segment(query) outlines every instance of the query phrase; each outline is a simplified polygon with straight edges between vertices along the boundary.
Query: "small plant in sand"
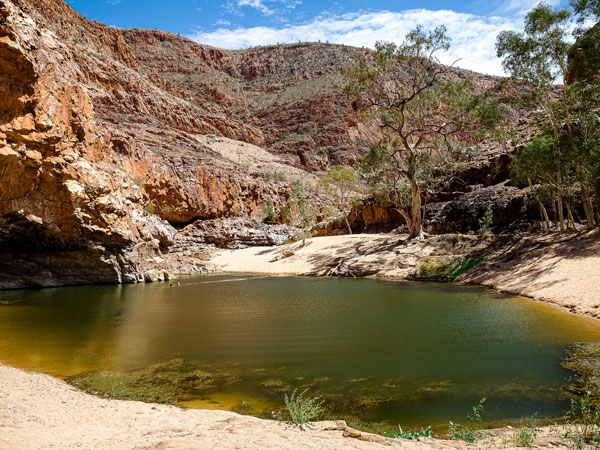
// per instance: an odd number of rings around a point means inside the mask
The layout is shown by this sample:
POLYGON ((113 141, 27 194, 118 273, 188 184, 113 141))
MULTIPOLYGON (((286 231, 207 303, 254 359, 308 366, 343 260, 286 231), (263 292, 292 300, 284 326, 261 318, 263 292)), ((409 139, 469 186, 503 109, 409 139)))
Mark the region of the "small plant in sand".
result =
POLYGON ((600 402, 598 381, 590 380, 586 384, 581 395, 571 400, 571 407, 566 417, 567 425, 565 433, 565 438, 571 443, 570 448, 580 449, 587 448, 600 448, 600 402))
POLYGON ((522 447, 531 447, 537 435, 538 431, 537 427, 534 422, 536 415, 534 415, 529 422, 521 425, 516 431, 513 441, 517 446, 522 447))
POLYGON ((304 396, 309 389, 306 389, 299 394, 297 394, 297 389, 295 389, 290 396, 286 394, 284 396, 284 401, 292 422, 300 424, 307 423, 321 414, 324 401, 319 397, 305 398, 304 396))
POLYGON ((424 427, 419 430, 403 430, 401 426, 399 426, 399 432, 393 437, 411 440, 415 440, 421 437, 431 438, 432 436, 431 426, 424 427))
POLYGON ((487 401, 485 397, 480 400, 478 404, 472 407, 472 412, 467 413, 468 425, 464 426, 450 422, 449 427, 449 431, 452 439, 459 439, 471 443, 476 443, 479 439, 481 437, 483 425, 482 417, 484 410, 483 402, 487 401))

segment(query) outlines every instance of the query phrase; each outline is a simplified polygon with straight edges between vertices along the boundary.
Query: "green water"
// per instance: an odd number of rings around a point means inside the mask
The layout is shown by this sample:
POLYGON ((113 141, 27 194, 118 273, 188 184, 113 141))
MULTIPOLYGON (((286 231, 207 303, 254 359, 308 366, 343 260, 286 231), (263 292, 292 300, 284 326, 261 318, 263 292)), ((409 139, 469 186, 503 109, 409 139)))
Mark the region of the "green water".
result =
POLYGON ((571 342, 600 340, 600 326, 594 321, 570 315, 558 309, 528 300, 504 296, 482 289, 440 283, 390 282, 367 280, 247 277, 218 275, 183 279, 180 286, 163 283, 135 285, 76 287, 36 290, 0 292, 0 362, 64 377, 92 370, 132 371, 177 358, 231 375, 232 382, 202 393, 190 406, 227 408, 244 399, 256 410, 281 408, 283 392, 294 387, 309 387, 312 393, 325 395, 329 413, 338 417, 355 416, 363 420, 415 426, 464 420, 466 410, 486 395, 486 422, 517 420, 537 412, 538 417, 560 417, 569 404, 562 391, 569 373, 559 365, 565 349, 571 342))

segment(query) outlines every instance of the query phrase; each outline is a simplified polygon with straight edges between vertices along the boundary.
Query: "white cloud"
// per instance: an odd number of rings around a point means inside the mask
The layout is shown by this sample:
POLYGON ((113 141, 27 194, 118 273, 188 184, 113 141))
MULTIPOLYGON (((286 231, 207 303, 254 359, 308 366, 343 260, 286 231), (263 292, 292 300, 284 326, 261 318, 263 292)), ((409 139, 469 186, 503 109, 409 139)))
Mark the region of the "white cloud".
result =
POLYGON ((273 10, 269 9, 265 4, 263 0, 238 0, 237 2, 237 6, 248 6, 256 9, 260 11, 261 13, 269 15, 273 13, 273 10))
MULTIPOLYGON (((340 15, 322 15, 304 24, 275 27, 266 27, 262 26, 229 28, 222 27, 212 31, 198 31, 187 37, 200 43, 227 49, 236 49, 262 45, 303 41, 319 41, 373 48, 376 41, 392 41, 398 43, 402 42, 405 35, 421 23, 428 30, 440 25, 445 25, 452 40, 452 47, 448 53, 440 56, 442 62, 449 63, 459 58, 458 66, 479 72, 498 75, 503 75, 500 60, 496 57, 495 46, 496 36, 501 31, 506 29, 519 30, 522 26, 522 17, 481 16, 445 10, 434 11, 423 9, 416 9, 397 12, 384 11, 351 13, 340 15)), ((251 2, 260 0, 238 0, 251 2)))
MULTIPOLYGON (((529 11, 538 4, 542 0, 507 0, 498 4, 494 10, 493 8, 493 14, 519 16, 517 17, 522 17, 529 11)), ((561 0, 545 0, 543 1, 551 6, 555 6, 559 4, 561 0)))
POLYGON ((229 0, 224 6, 228 12, 232 13, 241 14, 241 7, 250 7, 255 9, 267 16, 272 15, 278 12, 277 8, 274 5, 270 7, 268 4, 278 4, 288 9, 293 9, 303 2, 300 0, 229 0))

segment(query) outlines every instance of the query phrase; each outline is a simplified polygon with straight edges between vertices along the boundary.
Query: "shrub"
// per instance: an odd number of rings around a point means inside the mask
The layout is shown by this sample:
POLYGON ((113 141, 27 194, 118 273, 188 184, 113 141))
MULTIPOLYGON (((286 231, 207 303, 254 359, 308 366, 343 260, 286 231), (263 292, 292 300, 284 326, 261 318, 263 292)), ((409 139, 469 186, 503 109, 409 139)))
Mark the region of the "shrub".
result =
POLYGON ((324 402, 320 397, 304 398, 304 394, 309 390, 306 389, 296 396, 297 390, 295 388, 291 395, 292 396, 284 395, 284 401, 292 422, 300 424, 308 422, 317 417, 322 411, 322 406, 324 402))
POLYGON ((584 387, 581 395, 571 400, 571 407, 566 417, 568 425, 566 430, 565 437, 573 444, 573 448, 580 449, 589 446, 596 448, 600 448, 600 407, 599 388, 597 380, 592 379, 587 382, 584 387))
POLYGON ((424 262, 419 268, 419 277, 454 279, 471 269, 477 266, 484 259, 481 257, 477 257, 475 258, 469 258, 459 263, 450 264, 429 262, 424 262))
POLYGON ((263 218, 263 221, 268 224, 274 224, 275 222, 275 215, 273 202, 269 202, 264 204, 261 206, 261 214, 263 218))
POLYGON ((285 182, 287 179, 286 175, 282 172, 275 171, 273 172, 268 171, 264 173, 264 175, 265 179, 269 181, 276 182, 285 182))
POLYGON ((431 426, 424 427, 419 430, 403 430, 401 426, 399 426, 399 433, 394 436, 396 438, 400 438, 404 439, 415 440, 421 437, 425 437, 430 438, 432 437, 431 426))
POLYGON ((520 447, 531 447, 537 435, 537 428, 533 420, 535 415, 530 422, 526 424, 521 425, 517 430, 513 440, 516 445, 520 447))
POLYGON ((144 209, 148 214, 153 215, 155 212, 155 208, 152 204, 148 204, 144 209))
POLYGON ((464 426, 453 423, 451 420, 449 424, 449 429, 452 439, 460 439, 470 443, 476 443, 479 439, 481 435, 483 426, 482 417, 484 410, 483 404, 486 400, 485 397, 480 400, 478 404, 472 407, 472 412, 467 413, 468 425, 464 426))
POLYGON ((484 233, 489 233, 491 230, 491 226, 493 225, 493 221, 494 213, 493 211, 490 207, 484 214, 482 219, 480 219, 481 231, 484 233))

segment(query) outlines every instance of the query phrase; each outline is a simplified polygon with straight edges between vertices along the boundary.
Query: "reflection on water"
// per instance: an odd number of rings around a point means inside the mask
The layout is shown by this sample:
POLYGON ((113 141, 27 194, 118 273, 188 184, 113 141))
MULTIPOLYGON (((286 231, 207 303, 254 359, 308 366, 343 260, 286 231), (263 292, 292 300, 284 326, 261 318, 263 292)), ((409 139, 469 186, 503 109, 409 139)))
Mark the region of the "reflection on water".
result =
POLYGON ((189 392, 188 407, 265 410, 281 407, 283 394, 295 388, 309 388, 312 395, 324 395, 332 413, 357 416, 366 421, 388 420, 407 427, 461 420, 469 407, 486 395, 486 420, 512 420, 538 412, 538 417, 559 417, 568 404, 560 391, 568 374, 559 364, 564 350, 571 342, 600 340, 600 328, 596 323, 529 300, 506 297, 481 289, 446 284, 365 280, 245 277, 213 275, 186 279, 179 286, 169 287, 168 283, 137 285, 74 287, 39 290, 0 292, 0 360, 5 363, 65 377, 87 371, 106 370, 126 373, 180 357, 212 373, 231 374, 231 383, 219 383, 189 392))

